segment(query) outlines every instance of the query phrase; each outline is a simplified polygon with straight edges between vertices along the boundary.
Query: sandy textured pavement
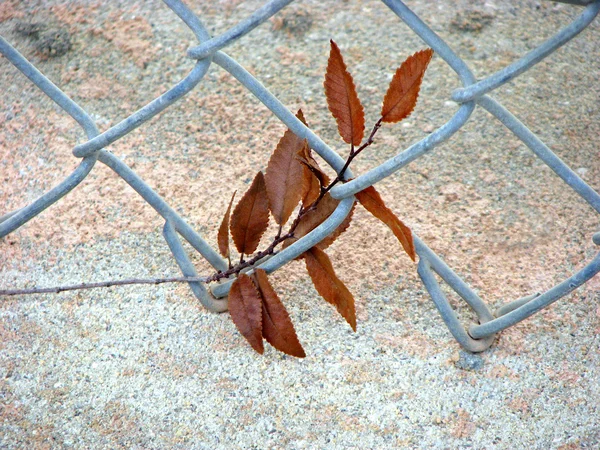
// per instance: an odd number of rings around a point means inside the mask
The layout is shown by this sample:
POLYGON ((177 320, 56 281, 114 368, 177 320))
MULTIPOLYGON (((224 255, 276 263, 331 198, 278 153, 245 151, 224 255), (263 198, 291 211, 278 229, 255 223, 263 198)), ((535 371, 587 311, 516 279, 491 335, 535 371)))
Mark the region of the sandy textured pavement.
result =
MULTIPOLYGON (((575 449, 600 447, 600 277, 540 313, 501 334, 489 350, 477 356, 461 353, 415 273, 416 269, 384 226, 358 208, 352 226, 329 250, 337 272, 357 298, 358 328, 356 333, 317 295, 300 262, 291 263, 272 276, 273 283, 288 308, 308 357, 300 361, 267 348, 262 357, 251 350, 227 315, 206 312, 185 285, 116 288, 0 299, 0 448, 207 448, 335 448, 480 448, 575 449)), ((514 299, 548 289, 585 265, 598 252, 590 237, 599 230, 597 214, 501 124, 478 108, 467 125, 447 142, 377 185, 387 203, 494 308, 514 299)), ((6 0, 0 4, 0 33, 89 113, 102 131, 114 125, 183 78, 194 66, 184 53, 195 42, 192 33, 160 1, 81 2, 6 0), (60 57, 65 42, 44 41, 17 28, 25 20, 69 36, 71 48, 60 57)), ((234 189, 242 193, 257 171, 263 169, 285 127, 231 76, 214 65, 199 86, 179 103, 109 147, 215 247, 218 225, 234 189)), ((312 129, 342 155, 347 153, 325 104, 322 83, 331 38, 339 44, 365 107, 368 125, 374 123, 391 74, 402 60, 425 45, 379 1, 306 1, 292 5, 224 51, 244 65, 292 111, 302 107, 312 129)), ((0 241, 0 288, 40 287, 134 277, 158 277, 180 274, 161 235, 162 220, 124 181, 99 162, 85 181, 64 199, 0 241)), ((600 190, 600 53, 598 20, 572 42, 494 94, 596 190, 600 190)), ((87 138, 76 124, 2 57, 0 65, 0 215, 24 206, 61 181, 79 162, 70 151, 87 138)), ((505 67, 577 17, 580 8, 544 1, 473 1, 407 2, 460 55, 479 78, 505 67)), ((364 173, 444 124, 458 108, 449 98, 459 78, 436 56, 426 74, 418 107, 407 121, 381 130, 374 145, 352 166, 355 174, 364 173)), ((221 0, 188 2, 213 34, 221 33, 258 8, 260 1, 221 0)), ((466 325, 474 318, 468 308, 451 296, 466 325)), ((198 272, 210 274, 208 264, 193 256, 198 272)))

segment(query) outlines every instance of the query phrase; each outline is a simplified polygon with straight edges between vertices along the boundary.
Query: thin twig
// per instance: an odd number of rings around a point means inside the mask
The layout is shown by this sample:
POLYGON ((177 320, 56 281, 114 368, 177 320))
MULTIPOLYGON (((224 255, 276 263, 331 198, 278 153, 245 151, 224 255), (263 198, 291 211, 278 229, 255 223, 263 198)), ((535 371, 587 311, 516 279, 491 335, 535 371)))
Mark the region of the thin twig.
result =
POLYGON ((345 181, 344 175, 350 164, 356 156, 357 156, 366 148, 373 144, 375 135, 381 126, 382 124, 382 117, 376 123, 373 128, 367 140, 358 149, 354 150, 354 146, 352 144, 350 153, 344 165, 336 177, 325 189, 322 193, 321 197, 325 195, 329 191, 340 181, 345 181))
POLYGON ((66 291, 118 286, 138 284, 150 284, 155 285, 167 283, 182 282, 206 282, 209 277, 171 277, 167 278, 141 279, 129 279, 90 283, 84 283, 75 285, 46 288, 38 288, 7 290, 0 290, 0 296, 8 296, 34 294, 51 293, 58 293, 66 291))
POLYGON ((218 272, 211 276, 206 278, 202 281, 207 283, 210 282, 218 281, 224 278, 227 278, 232 275, 236 275, 244 269, 252 266, 258 261, 266 256, 272 255, 277 245, 287 239, 293 237, 293 232, 289 232, 284 235, 277 238, 264 250, 255 254, 251 259, 245 260, 233 267, 223 272, 218 272))

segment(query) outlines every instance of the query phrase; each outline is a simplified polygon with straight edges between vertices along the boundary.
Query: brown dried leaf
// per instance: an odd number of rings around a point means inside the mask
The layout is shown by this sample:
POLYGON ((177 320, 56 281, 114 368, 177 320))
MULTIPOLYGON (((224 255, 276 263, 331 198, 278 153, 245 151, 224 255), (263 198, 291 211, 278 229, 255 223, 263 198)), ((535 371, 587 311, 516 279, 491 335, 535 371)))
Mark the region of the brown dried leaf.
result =
POLYGON ((323 251, 315 247, 304 253, 304 256, 307 270, 316 289, 321 296, 328 302, 333 304, 350 325, 355 332, 356 330, 356 319, 355 304, 353 296, 343 283, 336 275, 328 257, 323 251))
POLYGON ((264 177, 262 172, 258 172, 253 181, 251 186, 238 203, 234 209, 231 219, 231 235, 238 251, 244 254, 252 254, 257 248, 261 238, 268 226, 269 218, 269 207, 264 177))
POLYGON ((289 355, 302 358, 306 356, 304 351, 298 339, 293 325, 287 311, 269 282, 266 272, 262 269, 257 269, 254 274, 256 285, 262 298, 262 335, 273 347, 289 355))
MULTIPOLYGON (((326 220, 333 212, 339 204, 339 200, 334 199, 328 192, 319 202, 314 210, 308 211, 300 220, 294 232, 294 237, 286 240, 284 243, 283 248, 287 247, 302 237, 309 233, 326 220)), ((317 246, 319 249, 324 250, 328 247, 349 227, 354 211, 354 204, 352 209, 339 226, 328 236, 321 241, 317 246)))
POLYGON ((308 127, 308 125, 303 113, 304 112, 300 109, 299 109, 296 115, 296 116, 304 125, 308 127))
POLYGON ((307 143, 297 154, 297 158, 303 167, 302 192, 302 204, 304 208, 306 208, 313 204, 319 197, 321 193, 321 189, 326 187, 330 181, 328 176, 323 172, 314 158, 307 143))
POLYGON ((334 231, 334 232, 329 235, 316 245, 319 249, 324 250, 330 246, 342 233, 346 231, 350 224, 352 220, 355 207, 354 203, 351 210, 346 217, 338 227, 334 231))
POLYGON ((233 193, 227 210, 224 216, 218 231, 218 244, 219 250, 221 254, 224 258, 229 258, 230 254, 229 247, 229 225, 231 209, 233 201, 237 191, 233 193))
POLYGON ((320 186, 325 187, 329 184, 329 178, 326 173, 322 170, 317 162, 312 155, 312 153, 307 142, 306 145, 301 148, 296 157, 300 163, 314 175, 318 179, 320 186))
POLYGON ((339 134, 345 142, 356 146, 360 145, 364 136, 365 119, 363 107, 357 95, 355 86, 351 75, 347 70, 340 51, 338 47, 333 40, 330 40, 331 49, 326 72, 324 86, 329 109, 337 122, 339 134))
MULTIPOLYGON (((302 191, 304 171, 305 170, 297 158, 297 154, 307 143, 305 139, 301 139, 288 129, 280 140, 276 148, 269 161, 266 172, 265 180, 270 209, 275 220, 278 225, 284 225, 287 221, 302 197, 302 191)), ((298 113, 300 119, 304 120, 300 109, 298 113)))
POLYGON ((380 195, 372 185, 364 190, 355 194, 357 199, 365 209, 388 226, 397 238, 405 251, 413 261, 417 260, 411 230, 388 208, 387 208, 380 195))
POLYGON ((394 123, 402 120, 410 115, 416 105, 421 84, 425 71, 433 55, 433 49, 425 49, 414 54, 406 59, 396 71, 385 95, 381 112, 382 122, 394 123))
POLYGON ((311 231, 326 220, 333 212, 339 203, 339 200, 334 199, 328 192, 318 203, 315 209, 307 212, 300 220, 294 232, 294 238, 299 239, 311 231))
POLYGON ((249 276, 241 273, 232 285, 228 297, 228 305, 230 314, 234 323, 242 335, 247 339, 250 344, 261 355, 264 351, 262 336, 262 304, 259 292, 249 276))
MULTIPOLYGON (((312 156, 310 148, 307 141, 305 139, 304 144, 298 152, 296 156, 302 167, 302 195, 301 193, 302 204, 305 208, 317 200, 321 191, 321 183, 329 184, 329 180, 327 176, 320 168, 318 164, 312 156), (318 177, 312 172, 316 170, 319 175, 318 177)), ((301 109, 300 109, 296 116, 304 125, 308 126, 301 109)))
POLYGON ((313 204, 317 200, 320 195, 321 191, 321 184, 319 180, 306 165, 303 165, 302 193, 302 206, 306 208, 313 204))

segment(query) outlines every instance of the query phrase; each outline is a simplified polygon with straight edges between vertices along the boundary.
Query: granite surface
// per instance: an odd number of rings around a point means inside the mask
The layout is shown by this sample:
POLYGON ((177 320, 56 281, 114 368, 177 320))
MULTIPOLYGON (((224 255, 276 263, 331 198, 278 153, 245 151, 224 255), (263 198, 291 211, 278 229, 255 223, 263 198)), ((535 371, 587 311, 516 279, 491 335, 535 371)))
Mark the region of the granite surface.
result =
MULTIPOLYGON (((308 357, 294 359, 268 347, 262 357, 251 350, 227 315, 206 312, 185 285, 138 286, 0 298, 0 448, 196 448, 200 449, 399 448, 574 449, 600 446, 599 276, 542 312, 500 334, 490 349, 478 355, 465 354, 451 337, 416 274, 416 269, 387 229, 359 207, 349 230, 328 250, 338 274, 354 294, 359 315, 356 333, 316 294, 301 262, 292 262, 270 277, 293 320, 308 357)), ((599 230, 597 214, 503 126, 479 108, 465 126, 447 142, 377 185, 387 204, 494 308, 514 299, 548 289, 585 265, 598 252, 590 237, 599 230)), ((0 33, 91 115, 102 131, 114 125, 182 79, 194 65, 184 54, 194 43, 194 36, 164 4, 155 0, 110 2, 43 0, 0 2, 0 33)), ((175 105, 109 147, 214 246, 220 221, 233 191, 243 192, 257 171, 263 169, 285 127, 230 75, 214 65, 196 89, 175 105)), ((293 4, 225 50, 247 68, 293 112, 301 106, 312 129, 343 156, 347 152, 325 103, 322 84, 331 38, 339 44, 366 110, 368 126, 375 122, 388 81, 402 60, 425 45, 379 1, 306 1, 293 4)), ((88 177, 70 194, 0 242, 0 288, 42 287, 111 279, 176 275, 180 274, 161 235, 162 221, 155 211, 107 167, 98 162, 88 177)), ((600 190, 600 75, 599 21, 528 72, 493 93, 596 190, 600 190)), ((86 138, 79 126, 4 59, 0 57, 0 215, 26 205, 57 184, 80 163, 70 152, 86 138)), ((463 58, 478 78, 501 69, 571 22, 581 9, 548 1, 412 1, 406 3, 463 58)), ((439 57, 435 56, 425 77, 418 106, 407 121, 381 130, 375 144, 352 166, 355 174, 364 173, 444 124, 458 108, 449 96, 460 80, 439 57)), ((255 10, 260 1, 221 0, 188 2, 213 35, 224 31, 255 10)), ((458 313, 467 325, 474 315, 452 295, 458 313)), ((198 272, 209 275, 211 267, 193 254, 198 272)))

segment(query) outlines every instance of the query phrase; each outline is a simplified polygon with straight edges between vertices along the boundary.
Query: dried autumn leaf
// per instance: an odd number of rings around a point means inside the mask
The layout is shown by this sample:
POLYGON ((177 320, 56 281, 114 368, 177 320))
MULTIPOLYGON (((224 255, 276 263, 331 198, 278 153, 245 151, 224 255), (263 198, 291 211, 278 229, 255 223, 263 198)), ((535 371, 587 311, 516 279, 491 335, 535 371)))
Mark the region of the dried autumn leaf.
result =
POLYGON ((321 184, 319 180, 312 172, 307 166, 303 165, 302 192, 302 206, 306 208, 313 204, 319 197, 321 192, 321 184))
POLYGON ((352 207, 348 214, 339 226, 330 234, 320 242, 316 245, 319 249, 324 250, 330 246, 340 235, 348 229, 352 220, 355 207, 354 203, 352 207))
POLYGON ((334 199, 328 192, 318 203, 315 209, 309 211, 303 215, 294 231, 294 236, 296 239, 300 239, 326 220, 333 212, 339 203, 339 200, 334 199))
POLYGON ((238 251, 242 254, 252 254, 257 248, 261 238, 268 226, 269 218, 269 207, 264 177, 262 172, 258 172, 253 181, 249 189, 235 207, 232 215, 230 228, 232 237, 238 251))
POLYGON ((300 109, 299 109, 296 115, 296 116, 304 125, 308 127, 308 125, 303 113, 304 112, 300 109))
MULTIPOLYGON (((288 129, 280 140, 268 163, 265 178, 266 188, 271 212, 275 220, 278 225, 284 225, 301 199, 303 191, 303 178, 305 170, 297 158, 297 154, 307 144, 305 139, 301 139, 288 129)), ((299 111, 300 116, 303 113, 299 111)))
POLYGON ((356 321, 355 304, 353 296, 340 279, 336 275, 329 259, 325 252, 315 247, 313 247, 304 254, 305 261, 307 270, 316 289, 321 296, 328 302, 333 304, 350 325, 355 332, 356 330, 356 321))
POLYGON ((331 49, 326 72, 324 86, 329 109, 337 122, 339 134, 345 142, 356 146, 360 145, 364 136, 365 119, 363 107, 357 95, 355 86, 352 77, 348 71, 342 57, 340 50, 333 40, 330 40, 331 49))
POLYGON ((269 282, 266 272, 262 269, 257 269, 254 274, 257 287, 262 298, 262 335, 273 347, 285 353, 293 356, 302 358, 306 356, 304 351, 298 339, 293 325, 287 311, 269 282))
POLYGON ((421 84, 425 71, 433 55, 433 49, 425 49, 414 54, 406 59, 396 71, 385 95, 381 112, 382 122, 394 123, 402 120, 410 115, 416 105, 421 84))
POLYGON ((387 208, 380 195, 372 185, 364 190, 355 194, 357 199, 365 209, 389 227, 401 244, 403 248, 414 262, 416 258, 416 255, 411 230, 388 208, 387 208))
POLYGON ((325 187, 329 184, 329 178, 325 172, 321 169, 319 165, 312 155, 312 153, 307 142, 306 145, 301 148, 296 157, 300 163, 314 175, 318 179, 320 186, 325 187))
MULTIPOLYGON (((333 212, 339 204, 339 200, 334 199, 328 192, 319 202, 314 210, 308 211, 300 220, 294 232, 294 237, 286 240, 283 245, 284 249, 313 230, 327 219, 333 212)), ((323 250, 330 246, 348 227, 352 219, 354 209, 354 205, 350 212, 338 227, 329 235, 320 242, 317 247, 323 250)))
POLYGON ((283 248, 288 247, 302 237, 309 233, 325 221, 335 209, 339 201, 334 199, 329 194, 325 194, 314 209, 304 213, 300 219, 294 230, 294 237, 288 238, 283 243, 283 248))
POLYGON ((229 258, 230 254, 229 247, 229 223, 232 204, 235 196, 237 192, 234 192, 231 199, 227 210, 224 216, 218 231, 218 244, 219 250, 221 254, 224 258, 229 258))
POLYGON ((262 336, 262 304, 259 292, 249 276, 241 273, 231 286, 228 298, 228 305, 230 314, 234 323, 242 335, 247 339, 250 344, 261 355, 264 351, 262 336))
MULTIPOLYGON (((310 148, 307 141, 304 139, 304 144, 297 153, 296 157, 302 166, 302 195, 301 193, 302 204, 305 208, 311 205, 320 196, 322 182, 323 186, 329 183, 329 180, 327 176, 320 168, 318 164, 312 156, 310 148), (317 170, 318 177, 312 172, 317 170)), ((304 125, 308 126, 301 109, 300 109, 296 115, 296 116, 304 125)))

